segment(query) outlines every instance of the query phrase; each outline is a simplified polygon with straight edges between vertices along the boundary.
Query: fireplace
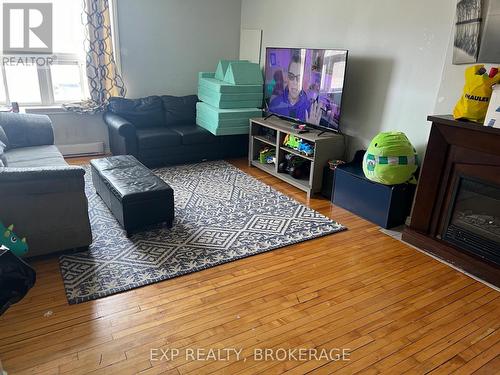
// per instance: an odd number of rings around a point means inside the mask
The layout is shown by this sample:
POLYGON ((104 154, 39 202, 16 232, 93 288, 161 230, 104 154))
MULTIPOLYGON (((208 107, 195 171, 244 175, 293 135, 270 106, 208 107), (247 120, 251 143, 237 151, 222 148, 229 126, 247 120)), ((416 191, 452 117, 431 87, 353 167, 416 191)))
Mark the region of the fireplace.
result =
POLYGON ((455 121, 449 116, 432 116, 428 118, 432 123, 431 133, 415 197, 410 223, 403 233, 403 240, 495 285, 500 287, 500 130, 470 123, 455 121))
POLYGON ((453 190, 452 202, 446 221, 445 229, 442 235, 442 239, 462 249, 496 264, 500 265, 500 187, 487 182, 464 176, 459 178, 458 182, 453 190))

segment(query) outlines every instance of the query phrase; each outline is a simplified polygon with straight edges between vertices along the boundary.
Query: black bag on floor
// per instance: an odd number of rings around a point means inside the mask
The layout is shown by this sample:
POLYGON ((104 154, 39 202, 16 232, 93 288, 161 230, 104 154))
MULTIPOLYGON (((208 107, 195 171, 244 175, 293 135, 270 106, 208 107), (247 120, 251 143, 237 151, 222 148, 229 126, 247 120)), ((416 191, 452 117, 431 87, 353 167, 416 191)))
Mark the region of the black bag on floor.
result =
POLYGON ((36 273, 30 266, 18 257, 8 250, 2 250, 0 247, 0 316, 12 305, 20 301, 33 286, 36 280, 36 273))

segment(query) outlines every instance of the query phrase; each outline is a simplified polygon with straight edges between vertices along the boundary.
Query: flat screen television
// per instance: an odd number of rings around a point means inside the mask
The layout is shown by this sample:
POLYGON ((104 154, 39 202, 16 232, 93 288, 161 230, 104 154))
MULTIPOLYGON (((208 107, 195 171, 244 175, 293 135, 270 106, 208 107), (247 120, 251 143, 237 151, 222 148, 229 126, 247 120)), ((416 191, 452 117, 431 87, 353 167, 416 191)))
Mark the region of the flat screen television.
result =
POLYGON ((268 115, 275 115, 319 128, 322 130, 339 131, 342 98, 348 51, 347 50, 321 49, 271 48, 267 47, 266 52, 264 96, 265 108, 268 115))

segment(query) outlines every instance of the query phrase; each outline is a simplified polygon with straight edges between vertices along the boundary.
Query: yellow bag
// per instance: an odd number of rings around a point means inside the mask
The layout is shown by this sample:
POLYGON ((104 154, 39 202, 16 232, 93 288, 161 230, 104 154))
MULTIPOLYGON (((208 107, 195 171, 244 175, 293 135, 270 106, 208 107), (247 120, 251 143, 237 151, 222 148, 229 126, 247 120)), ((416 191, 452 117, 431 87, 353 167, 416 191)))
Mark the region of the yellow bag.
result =
POLYGON ((492 93, 492 86, 495 84, 500 82, 500 72, 495 75, 494 77, 490 78, 487 73, 480 75, 475 74, 485 65, 475 65, 466 69, 465 74, 465 84, 462 95, 455 107, 453 114, 455 119, 464 119, 480 123, 484 122, 488 108, 489 103, 492 93))

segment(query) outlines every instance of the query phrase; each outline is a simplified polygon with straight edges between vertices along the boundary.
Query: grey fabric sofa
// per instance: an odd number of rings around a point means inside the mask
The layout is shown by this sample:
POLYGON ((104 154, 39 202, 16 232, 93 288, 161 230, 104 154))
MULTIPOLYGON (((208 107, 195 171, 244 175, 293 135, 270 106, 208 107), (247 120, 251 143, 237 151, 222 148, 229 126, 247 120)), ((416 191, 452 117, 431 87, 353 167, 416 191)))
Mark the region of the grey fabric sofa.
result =
POLYGON ((113 155, 132 155, 148 167, 173 164, 178 164, 208 160, 235 158, 248 155, 248 135, 214 136, 208 131, 196 124, 196 104, 198 100, 197 95, 177 96, 164 95, 162 96, 151 96, 139 99, 111 98, 104 119, 109 129, 110 147, 113 155))
POLYGON ((69 166, 55 145, 52 125, 48 116, 0 113, 0 221, 5 225, 14 224, 14 231, 18 236, 27 238, 29 250, 26 256, 31 257, 60 251, 87 247, 92 241, 91 229, 88 214, 88 204, 85 192, 84 177, 85 171, 82 167, 69 166))

